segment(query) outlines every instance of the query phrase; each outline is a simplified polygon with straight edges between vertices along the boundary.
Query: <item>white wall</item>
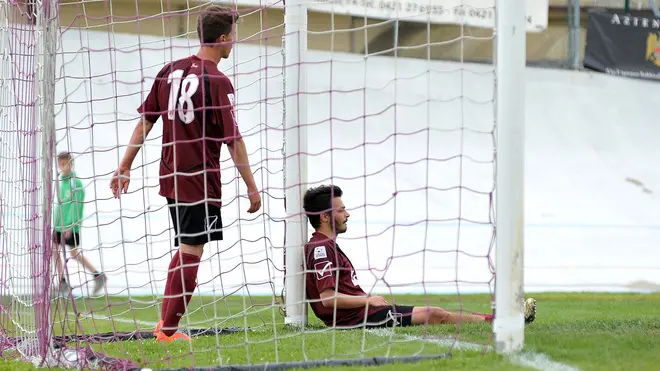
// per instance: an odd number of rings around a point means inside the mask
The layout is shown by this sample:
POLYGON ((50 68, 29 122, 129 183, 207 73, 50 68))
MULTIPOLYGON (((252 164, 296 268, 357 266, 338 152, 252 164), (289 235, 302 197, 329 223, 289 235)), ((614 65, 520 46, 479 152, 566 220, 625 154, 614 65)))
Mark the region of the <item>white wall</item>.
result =
MULTIPOLYGON (((494 188, 493 145, 493 71, 489 66, 371 57, 367 61, 352 55, 312 52, 309 57, 318 63, 309 65, 309 139, 309 179, 314 185, 331 181, 345 189, 344 200, 352 215, 348 231, 338 242, 360 270, 358 275, 365 291, 424 292, 456 292, 458 279, 461 292, 486 291, 491 277, 487 256, 493 235, 488 193, 494 188)), ((658 84, 594 74, 529 68, 523 78, 527 79, 526 180, 526 286, 528 290, 622 290, 633 280, 660 281, 660 254, 653 244, 660 239, 660 203, 655 191, 660 190, 660 177, 654 167, 658 161, 660 130, 654 117, 658 84), (634 178, 653 192, 647 193, 626 178, 634 178)), ((163 63, 197 52, 186 40, 159 41, 145 37, 138 40, 128 35, 66 32, 58 65, 63 78, 58 83, 57 149, 78 152, 75 164, 88 192, 82 243, 92 261, 101 262, 110 276, 109 294, 162 294, 172 237, 164 199, 157 195, 160 124, 152 132, 149 143, 134 169, 130 194, 113 201, 108 185, 137 119, 137 109, 163 63), (106 51, 112 44, 118 51, 106 51)), ((279 50, 238 45, 231 60, 220 65, 234 80, 237 92, 239 123, 247 142, 259 185, 265 191, 264 216, 247 215, 248 201, 234 196, 245 191, 224 151, 223 173, 225 241, 208 247, 198 281, 201 293, 232 293, 248 282, 250 293, 272 293, 271 281, 279 294, 282 282, 283 208, 282 147, 282 56, 279 50)))

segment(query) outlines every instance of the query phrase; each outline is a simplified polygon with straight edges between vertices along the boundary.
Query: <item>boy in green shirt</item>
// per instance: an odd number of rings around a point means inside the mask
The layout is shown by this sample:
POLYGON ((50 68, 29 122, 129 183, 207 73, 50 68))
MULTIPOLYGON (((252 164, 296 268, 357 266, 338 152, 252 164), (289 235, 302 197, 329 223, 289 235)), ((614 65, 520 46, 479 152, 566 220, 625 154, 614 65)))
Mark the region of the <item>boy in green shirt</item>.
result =
POLYGON ((61 152, 57 157, 60 175, 59 195, 55 209, 53 239, 54 244, 53 255, 60 284, 58 290, 60 295, 68 295, 70 287, 65 278, 62 260, 62 251, 60 247, 69 246, 71 257, 76 259, 85 269, 94 275, 94 284, 93 294, 97 295, 106 284, 106 276, 95 268, 82 254, 78 247, 80 243, 80 229, 83 218, 84 201, 85 195, 82 183, 76 176, 73 170, 73 160, 69 152, 61 152))

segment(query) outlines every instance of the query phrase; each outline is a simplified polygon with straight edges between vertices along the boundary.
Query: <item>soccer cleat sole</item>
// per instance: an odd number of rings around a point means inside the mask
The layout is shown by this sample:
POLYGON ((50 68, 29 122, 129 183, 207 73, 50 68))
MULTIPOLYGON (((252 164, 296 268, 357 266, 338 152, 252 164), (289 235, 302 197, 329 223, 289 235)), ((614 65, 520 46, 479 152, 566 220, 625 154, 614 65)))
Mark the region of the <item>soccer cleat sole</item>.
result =
POLYGON ((536 304, 536 300, 532 298, 529 298, 525 300, 524 307, 525 323, 528 324, 534 322, 534 321, 536 317, 537 308, 536 304))

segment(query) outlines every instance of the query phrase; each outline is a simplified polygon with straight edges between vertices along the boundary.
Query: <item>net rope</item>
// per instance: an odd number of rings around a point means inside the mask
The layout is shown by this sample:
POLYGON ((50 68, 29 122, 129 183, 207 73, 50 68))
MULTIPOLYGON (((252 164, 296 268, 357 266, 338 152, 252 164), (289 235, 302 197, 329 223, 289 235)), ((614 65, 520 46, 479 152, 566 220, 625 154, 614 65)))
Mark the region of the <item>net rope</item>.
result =
MULTIPOLYGON (((198 286, 181 326, 195 335, 206 338, 202 345, 154 349, 152 330, 158 319, 174 235, 165 200, 158 195, 158 171, 162 134, 162 120, 152 130, 132 168, 129 192, 116 201, 107 188, 139 116, 135 109, 145 99, 158 71, 168 62, 196 53, 197 44, 194 26, 198 13, 208 2, 178 7, 165 2, 152 4, 71 1, 59 3, 55 91, 55 152, 70 151, 85 192, 85 211, 81 234, 81 252, 108 276, 107 288, 99 295, 92 294, 93 277, 69 256, 66 270, 73 290, 65 297, 57 297, 55 284, 48 291, 53 297, 53 338, 60 349, 69 349, 67 364, 92 368, 150 367, 154 369, 217 365, 339 361, 349 358, 383 361, 376 357, 436 357, 455 348, 485 350, 491 338, 464 337, 461 325, 442 328, 423 326, 410 331, 364 330, 347 346, 344 333, 312 322, 301 331, 283 327, 285 221, 283 168, 287 153, 284 139, 287 93, 308 96, 308 183, 304 187, 333 183, 345 189, 344 201, 351 212, 349 231, 338 240, 356 268, 363 290, 384 295, 417 294, 398 304, 429 305, 439 293, 452 295, 442 306, 449 310, 488 310, 491 298, 484 297, 481 304, 463 300, 464 293, 493 293, 494 269, 491 259, 495 228, 493 199, 495 173, 494 66, 471 64, 462 59, 466 49, 493 44, 493 32, 455 26, 457 33, 439 34, 435 25, 420 23, 426 30, 406 35, 407 19, 378 21, 355 17, 349 22, 337 12, 310 15, 310 50, 304 63, 309 78, 306 90, 293 92, 284 88, 284 73, 302 62, 286 59, 281 41, 284 30, 280 3, 240 8, 239 41, 220 68, 236 86, 236 113, 264 205, 258 214, 247 214, 247 191, 226 150, 221 156, 224 241, 207 244, 199 271, 198 286), (372 42, 376 35, 391 28, 391 48, 381 48, 372 42), (459 57, 455 63, 434 60, 442 50, 459 57)), ((0 293, 3 300, 0 317, 0 344, 10 349, 20 324, 23 338, 35 337, 32 296, 12 293, 15 287, 27 288, 34 278, 27 274, 27 220, 4 211, 24 207, 27 187, 20 144, 8 141, 32 130, 30 120, 2 113, 0 204, 4 212, 0 224, 0 293), (3 302, 11 296, 11 307, 3 302)), ((21 73, 10 67, 31 45, 18 43, 23 49, 11 49, 12 63, 4 63, 0 103, 4 113, 12 110, 19 92, 10 94, 9 84, 21 79, 21 73)), ((32 155, 30 166, 55 166, 53 159, 32 155)), ((2 29, 3 51, 11 31, 2 29)))

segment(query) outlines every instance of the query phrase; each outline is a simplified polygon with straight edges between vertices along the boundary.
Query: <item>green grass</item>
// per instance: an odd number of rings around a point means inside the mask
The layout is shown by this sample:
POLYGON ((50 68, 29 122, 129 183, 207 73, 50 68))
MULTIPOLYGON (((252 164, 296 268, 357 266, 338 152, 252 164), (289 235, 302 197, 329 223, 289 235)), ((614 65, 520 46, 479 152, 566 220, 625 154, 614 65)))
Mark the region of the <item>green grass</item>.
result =
MULTIPOLYGON (((420 362, 403 366, 399 364, 378 367, 379 370, 430 370, 450 367, 455 370, 529 370, 491 351, 469 350, 464 346, 448 347, 446 343, 420 339, 424 335, 435 338, 456 338, 462 341, 486 344, 491 341, 491 327, 485 324, 399 328, 395 332, 380 331, 376 333, 357 330, 328 331, 310 312, 310 324, 304 333, 284 327, 278 308, 271 306, 271 298, 257 297, 250 300, 238 297, 222 300, 206 297, 193 299, 188 315, 182 322, 194 327, 250 327, 249 331, 225 335, 196 337, 191 344, 162 344, 149 340, 94 344, 93 348, 105 354, 131 360, 144 367, 159 368, 197 367, 236 364, 298 361, 302 360, 339 359, 372 356, 434 355, 451 351, 452 358, 420 362)), ((583 370, 657 370, 660 351, 660 294, 581 294, 534 294, 538 304, 538 319, 526 329, 525 350, 547 354, 554 361, 565 363, 583 370)), ((106 300, 76 300, 78 312, 87 314, 79 318, 80 328, 86 333, 136 330, 136 323, 110 322, 106 317, 153 322, 158 318, 157 307, 147 298, 135 298, 129 303, 126 298, 110 298, 106 300)), ((459 298, 451 296, 431 296, 428 304, 455 309, 461 304, 467 310, 488 312, 490 299, 483 295, 464 295, 459 298)), ((75 331, 73 311, 70 306, 65 320, 63 308, 57 310, 56 330, 71 333, 75 331)), ((0 361, 0 370, 33 370, 31 365, 14 361, 0 361)), ((425 304, 427 299, 420 296, 396 296, 396 303, 425 304)), ((139 327, 146 332, 153 328, 146 324, 139 327)), ((358 367, 343 367, 342 370, 362 369, 358 367)))

